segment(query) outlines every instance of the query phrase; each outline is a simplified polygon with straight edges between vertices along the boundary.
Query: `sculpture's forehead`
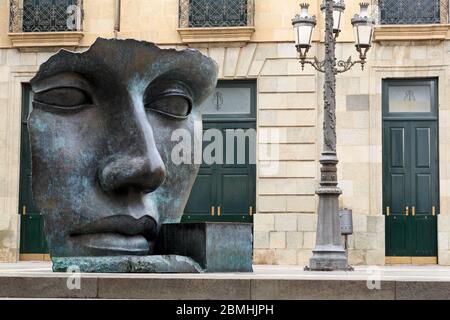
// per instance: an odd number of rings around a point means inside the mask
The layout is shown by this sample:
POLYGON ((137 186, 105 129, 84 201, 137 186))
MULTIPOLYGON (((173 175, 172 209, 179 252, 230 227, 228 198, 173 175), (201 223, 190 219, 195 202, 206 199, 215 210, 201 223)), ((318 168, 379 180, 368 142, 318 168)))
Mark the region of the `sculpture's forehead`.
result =
POLYGON ((179 51, 171 49, 161 49, 151 43, 133 40, 98 39, 85 53, 75 53, 63 50, 53 56, 41 66, 36 76, 32 79, 31 84, 35 83, 43 79, 65 72, 72 72, 80 74, 99 85, 105 82, 109 85, 116 82, 129 85, 129 83, 145 85, 157 78, 162 77, 166 79, 183 81, 193 89, 194 94, 201 95, 201 91, 210 91, 211 84, 215 87, 217 79, 217 64, 211 59, 194 50, 185 50, 179 51))

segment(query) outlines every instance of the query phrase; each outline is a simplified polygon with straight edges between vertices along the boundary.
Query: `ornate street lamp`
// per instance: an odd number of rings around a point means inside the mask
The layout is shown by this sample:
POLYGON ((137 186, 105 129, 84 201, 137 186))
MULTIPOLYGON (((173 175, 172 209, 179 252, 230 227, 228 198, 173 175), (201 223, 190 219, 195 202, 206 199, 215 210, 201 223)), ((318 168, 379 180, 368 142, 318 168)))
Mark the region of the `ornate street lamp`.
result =
POLYGON ((373 21, 370 17, 368 13, 368 3, 361 3, 360 5, 361 9, 360 14, 354 16, 351 21, 354 30, 355 40, 356 44, 355 45, 357 50, 360 55, 360 58, 362 69, 364 69, 364 65, 366 61, 366 55, 368 51, 372 46, 373 28, 373 21))
POLYGON ((300 55, 300 61, 303 70, 306 63, 325 74, 324 95, 324 142, 322 155, 320 160, 321 166, 321 175, 320 186, 316 192, 319 196, 317 233, 316 244, 308 270, 326 271, 335 270, 352 270, 348 263, 348 258, 341 240, 339 214, 338 216, 339 204, 338 198, 342 192, 338 186, 337 175, 337 166, 338 160, 336 150, 336 75, 348 71, 356 64, 361 64, 363 69, 366 62, 366 55, 372 44, 373 26, 373 21, 368 14, 368 3, 361 3, 361 12, 352 19, 356 43, 356 49, 359 54, 359 60, 353 61, 351 57, 345 61, 343 60, 337 61, 335 54, 336 40, 340 33, 343 13, 345 9, 344 0, 324 0, 321 8, 325 15, 325 60, 319 61, 316 57, 308 59, 307 54, 311 46, 312 35, 316 24, 316 18, 308 14, 308 4, 302 2, 300 15, 296 15, 292 21, 294 27, 297 51, 300 55))
MULTIPOLYGON (((359 60, 355 61, 350 57, 346 60, 336 61, 336 65, 334 69, 335 74, 343 73, 349 70, 356 64, 361 64, 363 71, 366 60, 366 56, 372 44, 373 28, 374 23, 372 19, 368 14, 368 3, 360 3, 361 11, 359 15, 358 14, 351 20, 354 30, 356 44, 356 49, 359 54, 359 60)), ((300 15, 296 15, 292 21, 294 27, 296 46, 300 56, 300 60, 303 71, 305 64, 309 64, 317 70, 324 73, 324 65, 325 61, 319 61, 316 57, 308 58, 307 53, 311 47, 312 37, 316 23, 316 16, 310 16, 308 12, 309 4, 302 2, 300 15)), ((322 11, 326 11, 326 6, 329 1, 332 6, 332 18, 334 39, 331 41, 334 45, 341 31, 341 24, 342 18, 345 8, 345 4, 343 0, 325 0, 321 7, 322 11)))
MULTIPOLYGON (((345 5, 344 0, 332 0, 334 1, 333 6, 333 31, 335 35, 336 39, 338 37, 341 31, 341 25, 342 19, 345 9, 345 5)), ((324 12, 326 8, 325 2, 323 2, 321 6, 321 11, 324 12)))
POLYGON ((308 12, 309 4, 303 3, 300 5, 301 9, 300 14, 295 16, 292 22, 294 28, 296 45, 297 50, 300 54, 301 59, 306 59, 306 56, 311 46, 313 32, 316 25, 316 16, 309 16, 308 12))

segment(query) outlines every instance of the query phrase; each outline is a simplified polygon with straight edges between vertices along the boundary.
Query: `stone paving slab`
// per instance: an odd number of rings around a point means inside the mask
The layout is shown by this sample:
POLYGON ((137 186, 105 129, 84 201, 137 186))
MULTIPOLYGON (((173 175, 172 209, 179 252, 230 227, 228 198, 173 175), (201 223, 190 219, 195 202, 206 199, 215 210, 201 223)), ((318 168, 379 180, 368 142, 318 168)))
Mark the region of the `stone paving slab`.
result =
POLYGON ((391 267, 357 267, 355 272, 305 272, 300 267, 254 266, 254 273, 216 274, 81 274, 80 290, 69 290, 67 286, 68 280, 73 284, 73 274, 52 273, 50 263, 20 263, 16 264, 0 264, 0 298, 89 298, 112 299, 194 299, 232 300, 323 299, 356 300, 377 299, 387 300, 422 299, 450 299, 450 267, 432 266, 428 267, 399 266, 391 267))

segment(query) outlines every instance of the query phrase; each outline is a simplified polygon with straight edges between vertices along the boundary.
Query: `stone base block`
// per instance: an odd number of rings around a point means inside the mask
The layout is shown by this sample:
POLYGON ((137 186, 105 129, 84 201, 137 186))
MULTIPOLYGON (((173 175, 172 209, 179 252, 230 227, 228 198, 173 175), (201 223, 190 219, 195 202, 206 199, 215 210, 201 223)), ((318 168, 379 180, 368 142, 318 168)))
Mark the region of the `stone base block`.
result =
POLYGON ((313 251, 313 256, 310 260, 310 264, 307 270, 316 271, 339 271, 337 270, 350 271, 354 269, 348 265, 348 261, 345 250, 341 252, 339 251, 313 251))
POLYGON ((252 272, 252 258, 253 254, 252 233, 252 224, 244 223, 181 223, 179 224, 167 224, 162 226, 160 239, 155 248, 157 254, 166 254, 179 255, 189 257, 198 262, 205 272, 252 272))

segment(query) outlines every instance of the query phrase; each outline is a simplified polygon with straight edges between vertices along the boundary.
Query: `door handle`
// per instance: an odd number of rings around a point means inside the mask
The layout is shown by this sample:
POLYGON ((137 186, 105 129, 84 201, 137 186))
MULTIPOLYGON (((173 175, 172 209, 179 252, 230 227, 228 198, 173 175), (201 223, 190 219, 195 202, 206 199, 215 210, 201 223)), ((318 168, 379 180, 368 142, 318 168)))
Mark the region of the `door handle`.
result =
POLYGON ((415 214, 415 206, 413 206, 412 209, 412 215, 414 218, 415 214))
POLYGON ((406 206, 405 211, 406 216, 408 217, 409 215, 409 208, 410 207, 406 206))
POLYGON ((436 208, 434 205, 432 208, 432 216, 436 216, 436 208))
POLYGON ((26 206, 24 205, 22 209, 22 214, 25 215, 26 215, 26 206))
POLYGON ((211 208, 211 216, 214 216, 215 214, 215 208, 213 205, 211 208))
POLYGON ((221 208, 219 205, 217 212, 218 212, 218 216, 220 217, 221 215, 221 208))
POLYGON ((386 215, 389 216, 390 216, 390 207, 388 207, 390 206, 386 207, 386 215))
POLYGON ((253 208, 251 205, 249 208, 249 216, 253 216, 253 208))

